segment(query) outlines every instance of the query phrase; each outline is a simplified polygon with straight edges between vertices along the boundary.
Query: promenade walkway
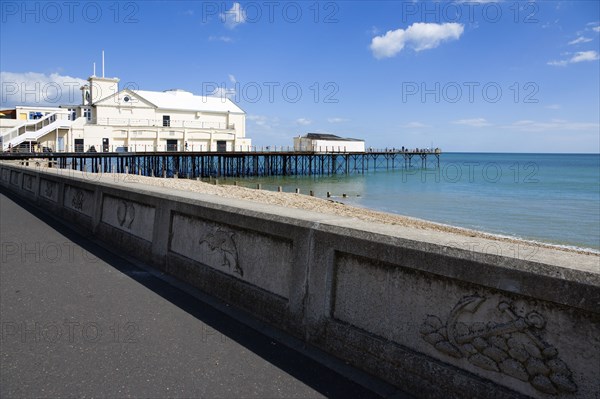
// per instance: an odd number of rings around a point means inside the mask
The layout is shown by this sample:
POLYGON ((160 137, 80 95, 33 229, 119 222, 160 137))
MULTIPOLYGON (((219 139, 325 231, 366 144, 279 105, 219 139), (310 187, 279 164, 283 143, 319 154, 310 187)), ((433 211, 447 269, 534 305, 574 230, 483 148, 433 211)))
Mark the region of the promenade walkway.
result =
POLYGON ((0 226, 1 245, 0 292, 0 398, 49 397, 102 397, 107 398, 140 397, 157 398, 176 397, 197 398, 236 397, 285 398, 330 397, 378 397, 373 392, 325 367, 311 357, 292 349, 221 312, 200 299, 110 252, 91 240, 63 226, 52 219, 0 192, 0 226))

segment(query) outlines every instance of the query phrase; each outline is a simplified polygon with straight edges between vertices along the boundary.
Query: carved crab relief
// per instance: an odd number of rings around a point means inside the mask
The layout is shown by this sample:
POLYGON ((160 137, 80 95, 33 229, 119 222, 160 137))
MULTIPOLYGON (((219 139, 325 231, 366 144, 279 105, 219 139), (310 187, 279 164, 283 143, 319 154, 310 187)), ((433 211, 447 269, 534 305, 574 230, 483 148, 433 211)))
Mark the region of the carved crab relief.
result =
POLYGON ((243 277, 244 272, 243 271, 239 264, 237 247, 234 238, 236 233, 220 227, 216 227, 202 239, 199 241, 199 245, 206 244, 211 251, 218 251, 222 254, 221 266, 227 268, 228 270, 238 274, 243 277))
POLYGON ((428 315, 419 329, 423 339, 442 353, 457 358, 465 358, 476 367, 504 374, 528 383, 538 391, 553 395, 577 392, 578 388, 573 379, 569 367, 559 358, 558 350, 543 340, 541 336, 547 322, 537 311, 528 311, 517 303, 508 301, 499 301, 497 307, 504 320, 485 323, 479 322, 468 324, 461 321, 461 317, 470 314, 475 314, 487 298, 479 295, 464 296, 449 314, 445 322, 435 315, 428 315))
POLYGON ((117 220, 120 226, 125 228, 130 229, 133 222, 135 218, 135 208, 133 204, 127 201, 121 200, 117 208, 117 220))
POLYGON ((82 190, 76 190, 73 194, 71 202, 72 207, 77 210, 82 211, 84 202, 84 194, 82 190))

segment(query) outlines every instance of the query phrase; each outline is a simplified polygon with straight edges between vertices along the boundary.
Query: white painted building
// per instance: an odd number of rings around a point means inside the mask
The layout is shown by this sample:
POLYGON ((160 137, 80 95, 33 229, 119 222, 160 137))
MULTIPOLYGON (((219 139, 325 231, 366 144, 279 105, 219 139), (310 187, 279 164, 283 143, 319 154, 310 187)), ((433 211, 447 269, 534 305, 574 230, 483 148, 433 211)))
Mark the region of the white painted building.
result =
POLYGON ((169 90, 162 92, 122 89, 118 89, 119 79, 91 76, 87 84, 81 87, 82 97, 81 104, 57 108, 41 107, 16 107, 15 119, 0 119, 0 134, 3 150, 20 146, 48 149, 54 151, 86 151, 93 147, 97 151, 127 151, 132 152, 155 151, 249 151, 252 141, 245 137, 246 113, 228 98, 200 96, 181 90, 169 90))
POLYGON ((302 152, 365 152, 365 144, 364 140, 348 138, 343 138, 332 134, 314 133, 309 133, 304 136, 299 136, 294 138, 294 150, 302 152))

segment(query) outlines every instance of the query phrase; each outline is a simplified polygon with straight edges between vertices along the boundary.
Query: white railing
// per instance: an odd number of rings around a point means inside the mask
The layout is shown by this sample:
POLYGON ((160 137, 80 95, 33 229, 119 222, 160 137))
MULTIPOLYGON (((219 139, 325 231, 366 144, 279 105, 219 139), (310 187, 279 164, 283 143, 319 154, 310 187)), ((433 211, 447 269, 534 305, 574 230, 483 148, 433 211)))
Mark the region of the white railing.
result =
POLYGON ((28 131, 34 131, 47 124, 51 123, 49 121, 51 117, 55 117, 55 113, 51 113, 39 119, 25 121, 21 124, 20 124, 9 130, 2 135, 2 142, 6 143, 18 136, 27 132, 28 131))
POLYGON ((191 120, 174 120, 166 121, 159 119, 118 118, 98 118, 88 122, 99 125, 114 126, 156 127, 169 127, 192 128, 226 130, 235 130, 235 124, 229 124, 218 122, 195 121, 191 120))
POLYGON ((59 128, 70 128, 72 121, 65 119, 57 119, 49 116, 41 126, 37 124, 34 126, 40 126, 40 128, 36 130, 27 130, 23 133, 16 136, 11 134, 12 137, 8 140, 4 140, 5 136, 2 136, 2 143, 3 151, 8 150, 9 147, 15 147, 26 141, 36 141, 43 136, 59 128))
MULTIPOLYGON (((63 111, 55 111, 48 114, 39 119, 24 121, 24 123, 18 125, 2 134, 0 141, 4 151, 8 148, 9 144, 15 145, 15 140, 20 136, 28 133, 29 132, 36 132, 45 127, 50 125, 59 120, 67 120, 69 113, 66 109, 63 111)), ((23 141, 22 139, 19 143, 23 141)))
POLYGON ((6 143, 19 135, 19 128, 23 126, 25 124, 21 124, 9 130, 1 136, 1 139, 2 143, 6 143))

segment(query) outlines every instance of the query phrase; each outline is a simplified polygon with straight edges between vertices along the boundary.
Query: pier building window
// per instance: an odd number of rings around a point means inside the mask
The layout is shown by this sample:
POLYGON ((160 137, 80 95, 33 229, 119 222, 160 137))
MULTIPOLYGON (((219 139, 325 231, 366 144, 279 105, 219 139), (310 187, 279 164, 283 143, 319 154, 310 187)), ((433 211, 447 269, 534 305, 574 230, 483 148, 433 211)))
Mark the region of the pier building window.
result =
POLYGON ((83 115, 89 122, 92 118, 92 113, 91 108, 84 108, 83 115))
POLYGON ((170 127, 170 116, 168 115, 163 115, 163 127, 170 127))
POLYGON ((72 108, 69 108, 68 111, 69 112, 68 116, 68 120, 74 121, 76 118, 76 109, 72 108))

